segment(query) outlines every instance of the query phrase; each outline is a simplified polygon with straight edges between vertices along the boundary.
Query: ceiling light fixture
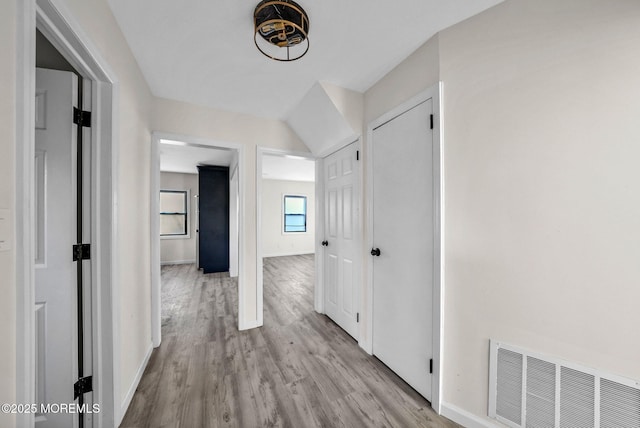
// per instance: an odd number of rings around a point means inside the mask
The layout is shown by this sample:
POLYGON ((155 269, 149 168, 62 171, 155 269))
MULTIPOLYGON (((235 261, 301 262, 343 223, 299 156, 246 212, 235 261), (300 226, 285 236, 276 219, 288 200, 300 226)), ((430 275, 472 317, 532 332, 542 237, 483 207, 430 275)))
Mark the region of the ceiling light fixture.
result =
POLYGON ((263 0, 256 7, 254 13, 254 42, 259 51, 271 59, 284 62, 297 60, 304 56, 309 48, 308 32, 309 28, 309 20, 307 14, 298 4, 291 0, 263 0))
POLYGON ((185 146, 189 145, 185 142, 172 140, 161 139, 160 142, 160 143, 166 145, 181 146, 185 146))

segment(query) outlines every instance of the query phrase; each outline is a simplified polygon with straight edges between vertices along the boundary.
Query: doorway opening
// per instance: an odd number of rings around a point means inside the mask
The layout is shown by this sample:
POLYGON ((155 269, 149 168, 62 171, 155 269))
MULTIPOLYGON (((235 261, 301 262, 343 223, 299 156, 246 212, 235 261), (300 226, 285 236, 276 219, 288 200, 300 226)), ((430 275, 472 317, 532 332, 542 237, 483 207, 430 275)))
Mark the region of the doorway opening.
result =
MULTIPOLYGON (((195 265, 195 269, 205 273, 220 272, 228 275, 232 278, 238 277, 238 292, 241 296, 244 289, 244 280, 242 276, 243 226, 240 220, 244 217, 243 190, 244 184, 240 173, 244 170, 244 156, 243 147, 235 144, 204 140, 186 136, 153 133, 151 159, 151 224, 152 338, 154 347, 160 346, 162 334, 162 286, 161 265, 195 265)), ((243 314, 242 300, 238 299, 238 313, 243 314)), ((238 325, 242 328, 243 317, 239 316, 238 325)))
MULTIPOLYGON (((100 413, 80 416, 60 423, 75 426, 114 426, 118 418, 114 392, 119 390, 119 377, 115 356, 119 354, 113 303, 117 298, 117 289, 112 282, 116 269, 112 250, 114 242, 113 204, 115 179, 112 169, 114 156, 113 137, 113 78, 101 57, 81 35, 80 27, 72 18, 61 11, 49 0, 26 0, 18 8, 17 48, 20 55, 17 62, 16 155, 16 220, 17 308, 16 314, 17 366, 16 402, 34 403, 38 399, 49 402, 54 396, 43 398, 43 394, 50 394, 42 385, 42 371, 62 371, 69 362, 53 361, 53 354, 41 357, 52 338, 45 337, 43 322, 47 310, 58 306, 47 296, 44 303, 36 288, 44 268, 53 267, 53 256, 47 260, 47 240, 57 239, 49 234, 56 228, 47 201, 62 207, 64 198, 71 196, 71 206, 78 204, 88 216, 83 223, 72 221, 72 240, 65 232, 65 248, 72 241, 72 247, 59 249, 68 256, 64 262, 68 276, 60 280, 70 292, 67 279, 71 279, 73 298, 78 293, 80 304, 73 300, 73 315, 92 315, 91 322, 77 322, 74 317, 71 341, 76 348, 74 362, 71 370, 75 378, 81 367, 84 374, 93 377, 75 385, 66 380, 60 384, 60 390, 71 397, 69 403, 80 397, 100 405, 100 413), (51 68, 71 68, 69 82, 82 78, 84 110, 91 111, 91 119, 80 112, 81 130, 73 138, 83 137, 85 151, 78 155, 85 167, 84 174, 75 174, 75 141, 64 156, 72 164, 64 179, 73 190, 55 188, 53 175, 65 176, 53 153, 62 146, 55 144, 36 150, 36 128, 46 128, 37 112, 36 106, 46 106, 47 93, 36 93, 36 39, 39 43, 38 63, 51 68), (53 60, 47 64, 42 64, 44 43, 53 60), (72 253, 78 261, 69 270, 72 253), (49 184, 49 196, 42 192, 49 184), (85 285, 76 289, 76 281, 85 285), (87 146, 87 140, 91 140, 91 151, 87 146), (75 331, 76 327, 84 327, 83 331, 75 331)), ((54 418, 46 415, 21 414, 16 417, 18 426, 32 426, 45 420, 53 423, 54 418)), ((75 210, 57 210, 62 216, 75 217, 75 210)), ((49 119, 53 120, 59 110, 55 109, 49 119)), ((58 76, 69 72, 53 71, 58 76)), ((59 83, 50 88, 60 88, 59 83)), ((52 256, 57 250, 48 252, 52 256)))
POLYGON ((257 216, 256 265, 258 291, 259 325, 263 325, 264 270, 277 265, 276 261, 290 265, 299 263, 308 272, 309 258, 314 259, 316 251, 316 216, 318 212, 316 190, 316 161, 311 155, 263 148, 257 148, 256 196, 257 216))
MULTIPOLYGON (((91 196, 89 183, 91 179, 91 141, 89 113, 83 113, 83 105, 90 105, 91 81, 85 81, 40 31, 36 30, 36 106, 35 129, 35 269, 36 401, 40 409, 48 404, 70 402, 76 399, 81 407, 85 404, 92 408, 92 388, 83 389, 85 385, 92 384, 92 327, 90 246, 91 242, 91 196), (68 257, 69 248, 73 248, 73 258, 68 257)), ((35 419, 36 426, 74 426, 74 415, 37 412, 35 419)), ((80 413, 77 420, 78 427, 92 426, 93 414, 80 413)))

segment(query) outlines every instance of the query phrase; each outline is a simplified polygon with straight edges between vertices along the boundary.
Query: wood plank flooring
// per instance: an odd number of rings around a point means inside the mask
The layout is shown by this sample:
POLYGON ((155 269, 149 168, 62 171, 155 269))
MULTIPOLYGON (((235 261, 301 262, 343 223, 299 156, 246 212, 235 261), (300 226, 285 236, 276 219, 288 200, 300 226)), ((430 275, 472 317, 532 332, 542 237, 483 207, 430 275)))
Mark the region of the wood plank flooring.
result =
POLYGON ((226 274, 202 274, 192 265, 175 265, 162 267, 162 345, 154 351, 120 428, 281 427, 413 427, 446 428, 459 426, 435 414, 426 401, 376 358, 366 355, 352 338, 329 319, 313 311, 313 255, 270 258, 264 259, 264 327, 242 332, 237 330, 237 282, 226 274))

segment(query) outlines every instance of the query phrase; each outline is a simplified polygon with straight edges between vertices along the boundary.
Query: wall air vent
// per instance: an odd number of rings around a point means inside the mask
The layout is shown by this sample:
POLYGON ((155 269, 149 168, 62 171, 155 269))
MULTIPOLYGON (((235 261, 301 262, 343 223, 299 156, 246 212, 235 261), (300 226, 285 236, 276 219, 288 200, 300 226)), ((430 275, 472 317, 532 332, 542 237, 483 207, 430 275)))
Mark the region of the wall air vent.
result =
POLYGON ((526 428, 640 428, 640 382, 601 372, 594 369, 587 368, 552 357, 545 356, 514 346, 491 340, 490 352, 489 416, 511 427, 526 428))

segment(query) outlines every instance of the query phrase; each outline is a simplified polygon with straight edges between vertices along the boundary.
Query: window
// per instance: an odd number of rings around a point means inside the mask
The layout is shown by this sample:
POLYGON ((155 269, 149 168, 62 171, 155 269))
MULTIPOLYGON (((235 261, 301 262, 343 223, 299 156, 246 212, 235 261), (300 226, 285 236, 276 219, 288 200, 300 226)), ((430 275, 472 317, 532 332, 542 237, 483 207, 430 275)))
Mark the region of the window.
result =
POLYGON ((160 233, 161 237, 188 237, 188 191, 170 190, 160 190, 160 233))
POLYGON ((306 232, 307 202, 307 196, 300 196, 284 195, 284 233, 293 232, 306 232))

